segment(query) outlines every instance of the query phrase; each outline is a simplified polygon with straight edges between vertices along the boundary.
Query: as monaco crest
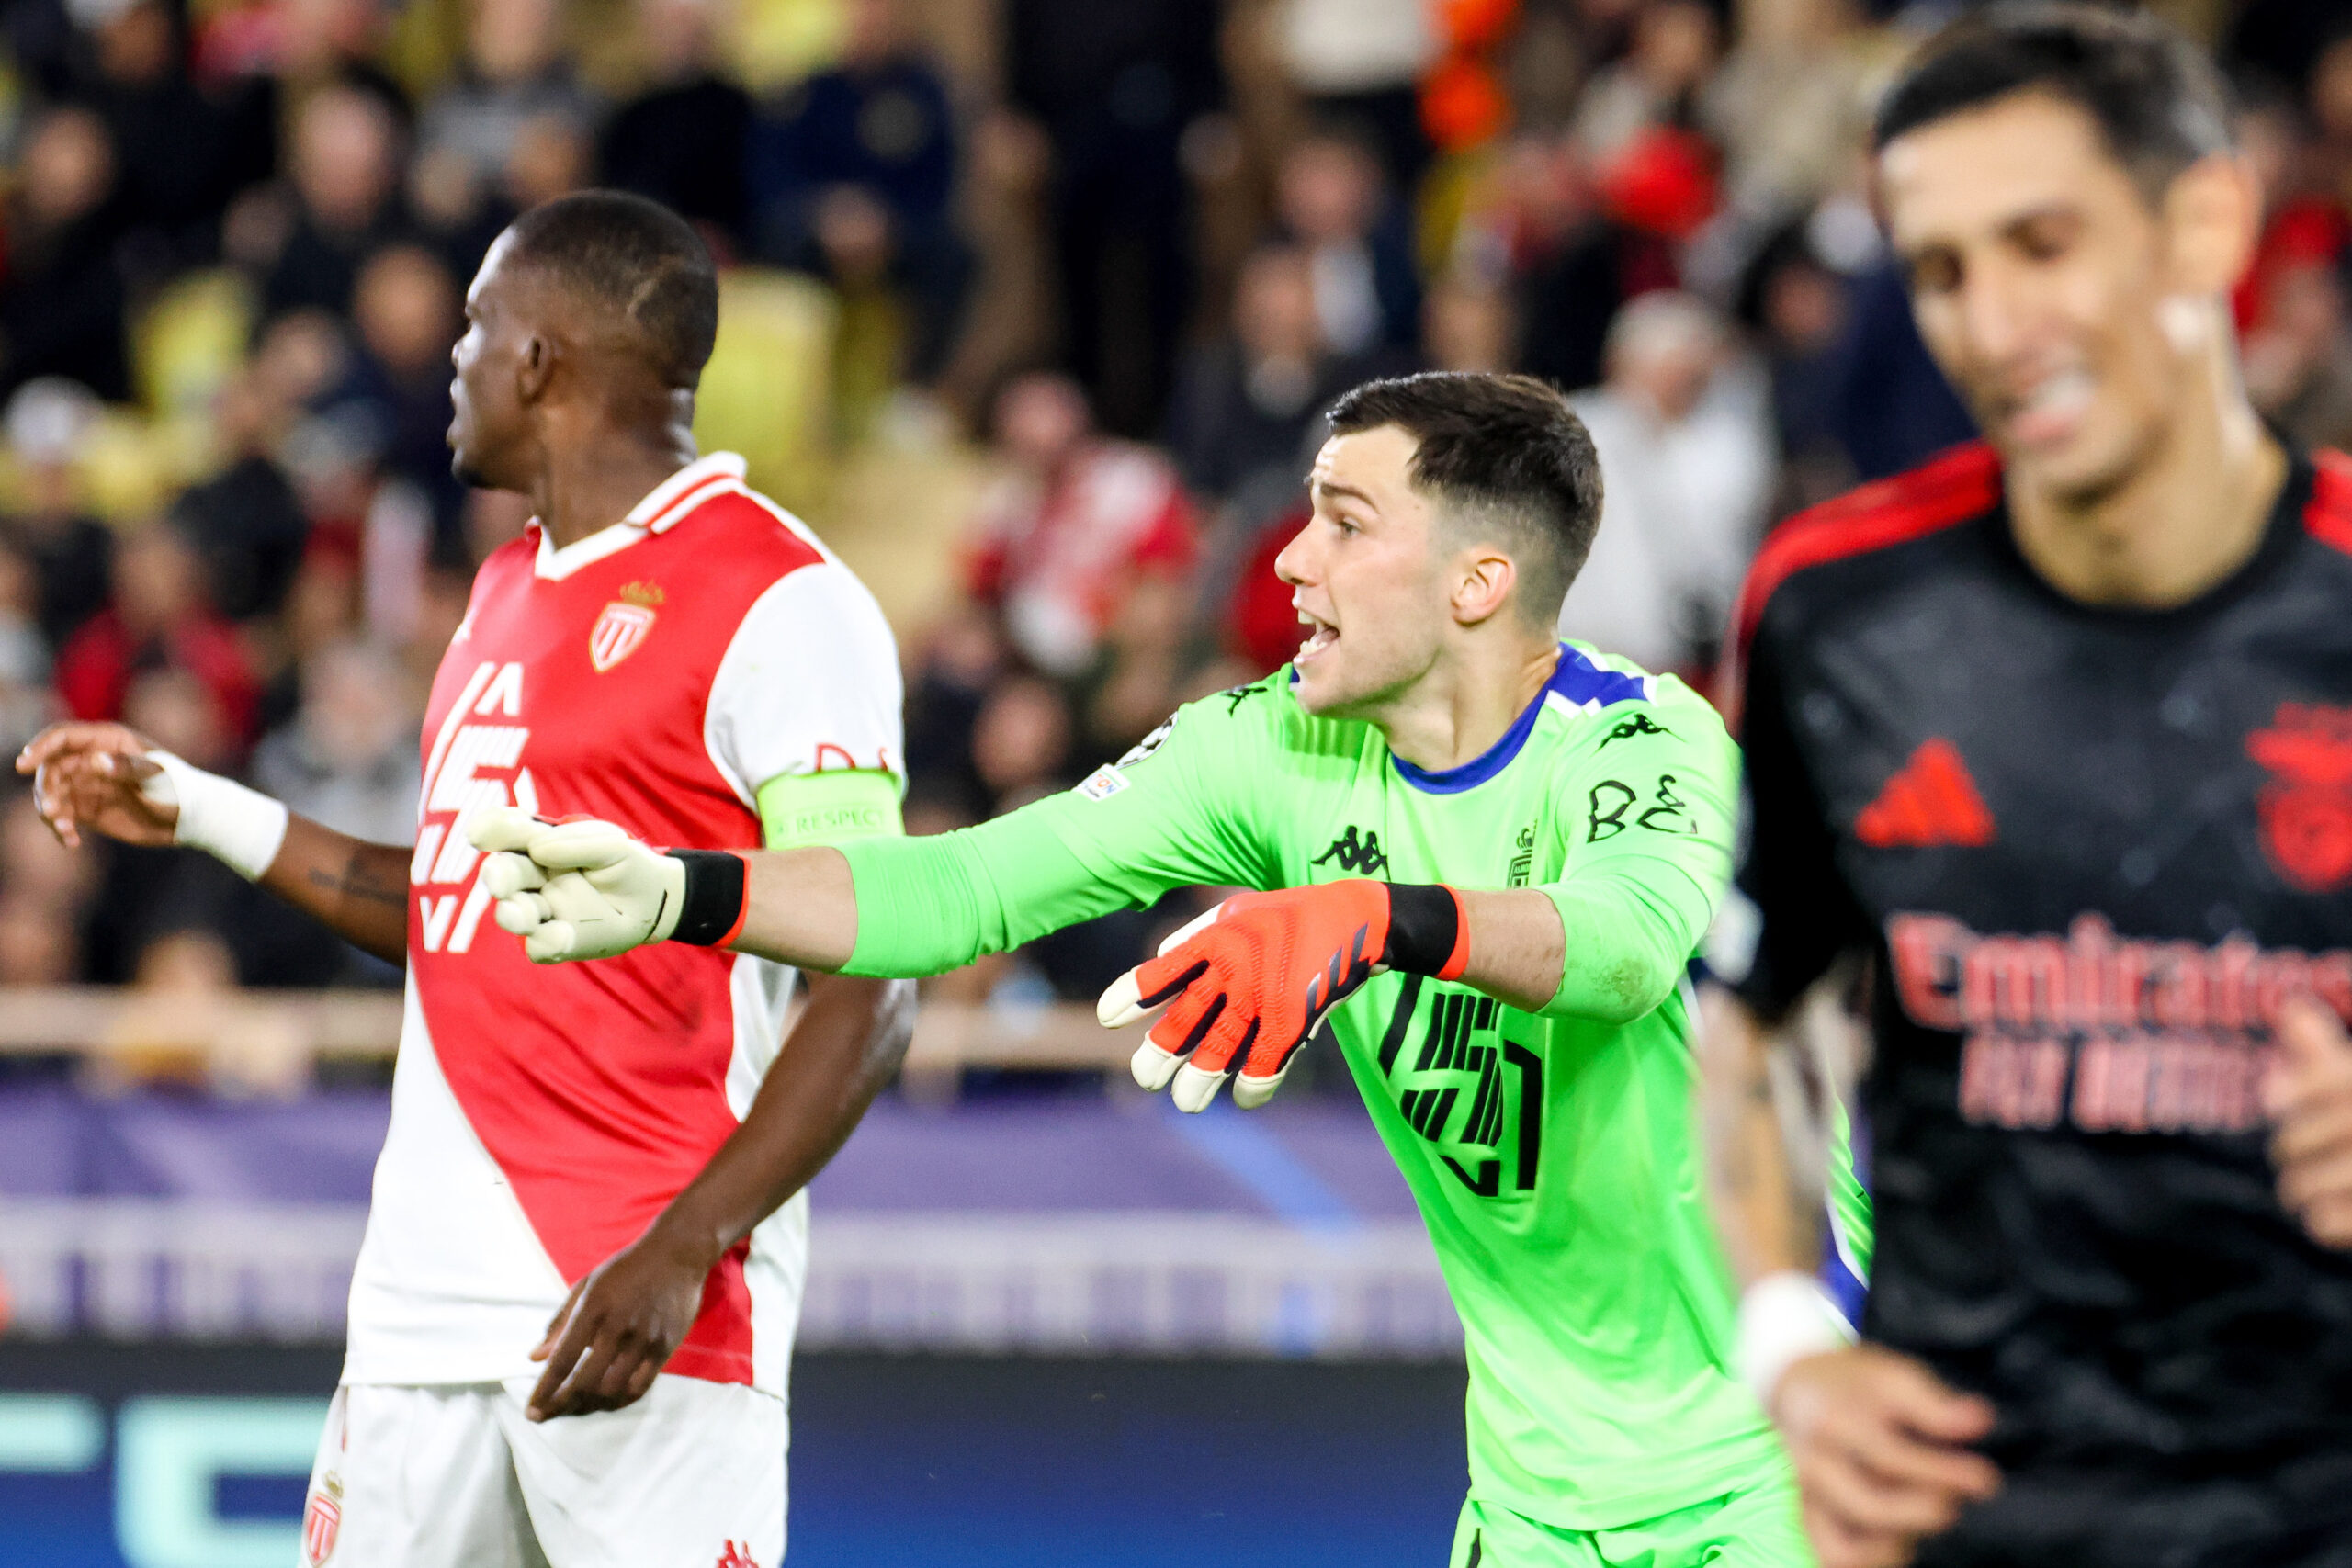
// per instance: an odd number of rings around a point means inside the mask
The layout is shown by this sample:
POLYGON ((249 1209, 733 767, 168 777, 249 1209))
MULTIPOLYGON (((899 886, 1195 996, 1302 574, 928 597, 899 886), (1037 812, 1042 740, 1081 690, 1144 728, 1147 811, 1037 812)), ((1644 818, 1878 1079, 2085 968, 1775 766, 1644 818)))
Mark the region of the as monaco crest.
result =
POLYGON ((327 1561, 334 1551, 339 1533, 340 1507, 338 1500, 323 1489, 311 1492, 309 1497, 303 1518, 303 1544, 306 1562, 314 1568, 327 1561))
POLYGON ((2289 703, 2278 707, 2271 728, 2247 736, 2247 754, 2273 773, 2256 801, 2264 849, 2284 878, 2296 888, 2313 893, 2332 893, 2352 884, 2352 709, 2289 703))
POLYGON ((600 673, 609 671, 639 649, 657 619, 654 607, 663 602, 664 596, 657 585, 634 581, 622 588, 620 599, 605 604, 591 628, 590 653, 593 668, 600 673))

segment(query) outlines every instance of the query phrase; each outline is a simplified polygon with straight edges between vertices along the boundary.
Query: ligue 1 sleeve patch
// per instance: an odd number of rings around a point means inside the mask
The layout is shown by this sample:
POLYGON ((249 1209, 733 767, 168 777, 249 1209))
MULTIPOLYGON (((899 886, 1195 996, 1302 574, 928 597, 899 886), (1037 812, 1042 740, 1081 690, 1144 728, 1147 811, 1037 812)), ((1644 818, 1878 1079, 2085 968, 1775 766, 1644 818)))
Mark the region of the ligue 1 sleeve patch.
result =
POLYGON ((1076 787, 1076 793, 1091 800, 1102 801, 1129 787, 1130 782, 1114 765, 1106 764, 1098 768, 1076 787))

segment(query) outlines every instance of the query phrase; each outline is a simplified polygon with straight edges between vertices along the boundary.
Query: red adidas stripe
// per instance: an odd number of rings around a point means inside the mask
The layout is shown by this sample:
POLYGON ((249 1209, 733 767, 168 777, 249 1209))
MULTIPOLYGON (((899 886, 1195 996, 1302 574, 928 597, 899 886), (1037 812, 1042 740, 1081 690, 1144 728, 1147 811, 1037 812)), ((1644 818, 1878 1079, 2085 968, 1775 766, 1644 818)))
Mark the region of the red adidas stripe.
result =
POLYGON ((2312 495, 2303 513, 2305 527, 2315 537, 2346 554, 2352 554, 2352 458, 2335 451, 2322 451, 2312 454, 2315 471, 2312 495))
POLYGON ((1865 486, 1804 511, 1775 529, 1767 538, 1751 565, 1736 604, 1724 681, 1727 719, 1736 726, 1742 679, 1753 637, 1772 594, 1793 574, 1812 567, 1905 543, 1981 514, 1998 501, 2001 484, 2000 462, 1992 448, 1979 440, 1953 447, 1917 468, 1865 486))

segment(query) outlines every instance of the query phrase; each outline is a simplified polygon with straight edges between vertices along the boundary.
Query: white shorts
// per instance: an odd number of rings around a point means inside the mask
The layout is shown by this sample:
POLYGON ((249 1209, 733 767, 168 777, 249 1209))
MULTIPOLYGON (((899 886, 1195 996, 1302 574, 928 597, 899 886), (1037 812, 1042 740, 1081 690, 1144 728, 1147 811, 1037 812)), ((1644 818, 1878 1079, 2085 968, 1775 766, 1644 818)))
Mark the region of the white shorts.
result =
POLYGON ((311 1478, 303 1523, 303 1568, 778 1568, 785 1546, 786 1414, 783 1400, 746 1386, 662 1374, 642 1399, 625 1409, 531 1424, 523 1412, 534 1378, 498 1383, 415 1386, 346 1384, 335 1393, 311 1478))

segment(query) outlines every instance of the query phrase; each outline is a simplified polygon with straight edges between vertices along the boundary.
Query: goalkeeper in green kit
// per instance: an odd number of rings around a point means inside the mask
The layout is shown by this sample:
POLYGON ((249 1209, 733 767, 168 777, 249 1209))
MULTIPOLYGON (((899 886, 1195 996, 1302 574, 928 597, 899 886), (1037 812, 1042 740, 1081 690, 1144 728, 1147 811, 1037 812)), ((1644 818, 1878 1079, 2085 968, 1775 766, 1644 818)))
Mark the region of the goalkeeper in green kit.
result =
MULTIPOLYGON (((541 962, 605 957, 654 940, 712 943, 814 969, 881 976, 929 976, 1183 885, 1246 886, 1113 987, 1102 1005, 1111 1025, 1164 1009, 1134 1062, 1137 1078, 1198 1111, 1230 1077, 1238 1105, 1262 1104, 1298 1050, 1327 1022, 1421 1210, 1466 1332, 1470 1486, 1450 1561, 1465 1565, 1804 1565, 1787 1463, 1756 1403, 1731 1371, 1732 1293, 1700 1195, 1686 967, 1729 876, 1736 755, 1713 711, 1679 682, 1555 640, 1550 628, 1596 530, 1601 487, 1591 441, 1557 393, 1528 378, 1433 374, 1365 384, 1340 400, 1311 478, 1313 516, 1277 563, 1309 633, 1291 667, 1186 707, 1126 757, 1063 794, 967 831, 770 853, 662 852, 600 821, 546 824, 506 807, 471 820, 500 920, 541 962)), ((577 1325, 558 1344, 549 1373, 593 1384, 602 1375, 577 1325)))

